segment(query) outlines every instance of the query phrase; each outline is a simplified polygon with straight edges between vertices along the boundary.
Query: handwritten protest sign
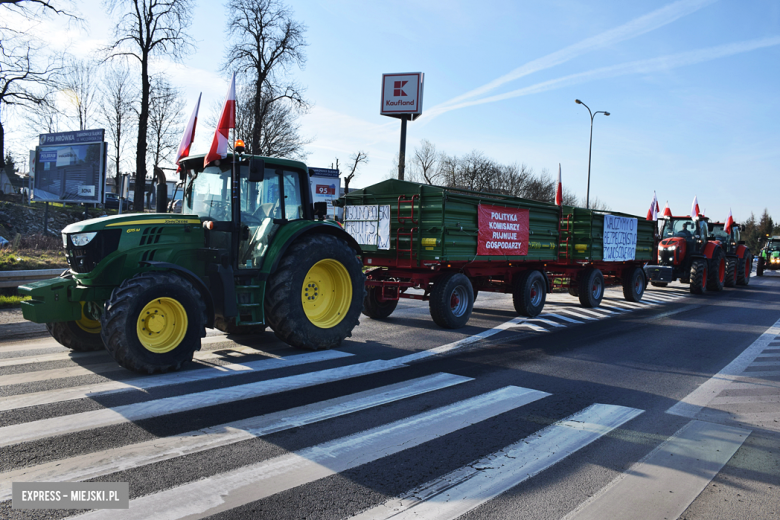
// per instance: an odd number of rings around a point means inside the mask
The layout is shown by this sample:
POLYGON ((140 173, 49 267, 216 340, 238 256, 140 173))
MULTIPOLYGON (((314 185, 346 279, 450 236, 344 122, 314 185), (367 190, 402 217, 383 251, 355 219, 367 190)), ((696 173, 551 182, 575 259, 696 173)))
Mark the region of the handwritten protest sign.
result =
POLYGON ((375 205, 356 205, 345 207, 344 218, 345 230, 361 245, 371 245, 384 250, 389 249, 390 235, 390 205, 381 206, 375 205))
POLYGON ((637 239, 637 218, 620 217, 612 215, 604 215, 603 243, 603 261, 626 261, 635 259, 637 239))

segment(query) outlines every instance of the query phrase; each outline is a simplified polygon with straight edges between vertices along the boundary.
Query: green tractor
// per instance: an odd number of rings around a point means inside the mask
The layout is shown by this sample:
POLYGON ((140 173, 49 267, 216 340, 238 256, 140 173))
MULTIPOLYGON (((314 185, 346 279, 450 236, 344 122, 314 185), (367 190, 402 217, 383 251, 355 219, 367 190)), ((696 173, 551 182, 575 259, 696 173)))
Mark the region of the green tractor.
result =
POLYGON ((20 286, 20 292, 33 298, 21 304, 25 319, 44 324, 60 344, 77 351, 107 349, 121 366, 140 373, 160 373, 176 370, 192 359, 208 326, 233 334, 257 334, 269 325, 279 339, 298 348, 317 350, 335 347, 357 326, 365 292, 359 244, 335 222, 323 220, 324 203, 312 204, 308 169, 302 162, 238 155, 203 166, 203 155, 182 160, 181 180, 185 183, 182 215, 153 213, 128 214, 92 219, 67 226, 62 233, 69 268, 61 277, 20 286))
POLYGON ((759 253, 759 256, 756 271, 757 276, 763 276, 764 269, 775 270, 780 269, 780 236, 771 236, 773 237, 768 237, 766 243, 759 253))

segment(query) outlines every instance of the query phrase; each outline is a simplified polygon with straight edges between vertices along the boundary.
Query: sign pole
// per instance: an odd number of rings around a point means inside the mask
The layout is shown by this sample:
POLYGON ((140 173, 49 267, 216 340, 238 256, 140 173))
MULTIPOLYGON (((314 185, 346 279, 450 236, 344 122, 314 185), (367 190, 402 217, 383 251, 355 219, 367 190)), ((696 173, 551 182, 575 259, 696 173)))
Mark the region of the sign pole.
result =
POLYGON ((399 161, 398 180, 404 180, 405 164, 406 139, 407 127, 407 121, 408 117, 404 115, 405 116, 401 116, 401 135, 400 140, 399 161))

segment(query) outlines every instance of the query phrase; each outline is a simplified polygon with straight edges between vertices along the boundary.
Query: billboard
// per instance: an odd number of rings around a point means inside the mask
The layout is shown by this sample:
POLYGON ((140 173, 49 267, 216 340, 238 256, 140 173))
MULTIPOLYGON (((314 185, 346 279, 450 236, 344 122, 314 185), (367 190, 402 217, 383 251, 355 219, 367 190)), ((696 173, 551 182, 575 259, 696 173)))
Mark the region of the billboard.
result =
POLYGON ((340 174, 338 169, 317 168, 309 167, 310 183, 313 202, 326 202, 328 209, 328 215, 336 215, 333 201, 339 197, 340 193, 340 174))
POLYGON ((383 74, 382 79, 382 101, 380 114, 393 117, 404 117, 411 114, 413 120, 422 114, 424 73, 418 72, 416 73, 405 73, 383 74))
POLYGON ((105 156, 104 129, 79 131, 39 135, 39 145, 35 151, 33 192, 31 200, 40 201, 83 203, 101 203, 103 199, 103 187, 105 183, 105 156))

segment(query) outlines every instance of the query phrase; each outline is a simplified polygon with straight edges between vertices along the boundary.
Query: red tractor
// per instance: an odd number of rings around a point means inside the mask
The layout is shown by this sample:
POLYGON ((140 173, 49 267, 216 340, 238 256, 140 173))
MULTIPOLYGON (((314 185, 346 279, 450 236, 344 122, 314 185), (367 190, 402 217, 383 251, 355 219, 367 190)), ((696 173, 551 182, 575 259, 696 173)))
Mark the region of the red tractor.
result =
POLYGON ((724 223, 716 222, 708 222, 709 233, 709 240, 718 243, 725 253, 727 265, 726 270, 726 277, 724 285, 728 287, 733 287, 738 285, 743 286, 748 285, 752 268, 752 255, 746 246, 744 241, 740 241, 740 226, 736 224, 731 225, 730 233, 726 231, 726 227, 724 223))
POLYGON ((723 289, 726 280, 727 258, 725 251, 719 242, 709 239, 708 219, 702 215, 693 220, 690 216, 671 216, 658 219, 662 224, 658 249, 658 265, 647 265, 644 269, 650 283, 654 286, 663 287, 678 279, 683 283, 689 283, 691 294, 703 294, 709 291, 719 291, 723 289))

